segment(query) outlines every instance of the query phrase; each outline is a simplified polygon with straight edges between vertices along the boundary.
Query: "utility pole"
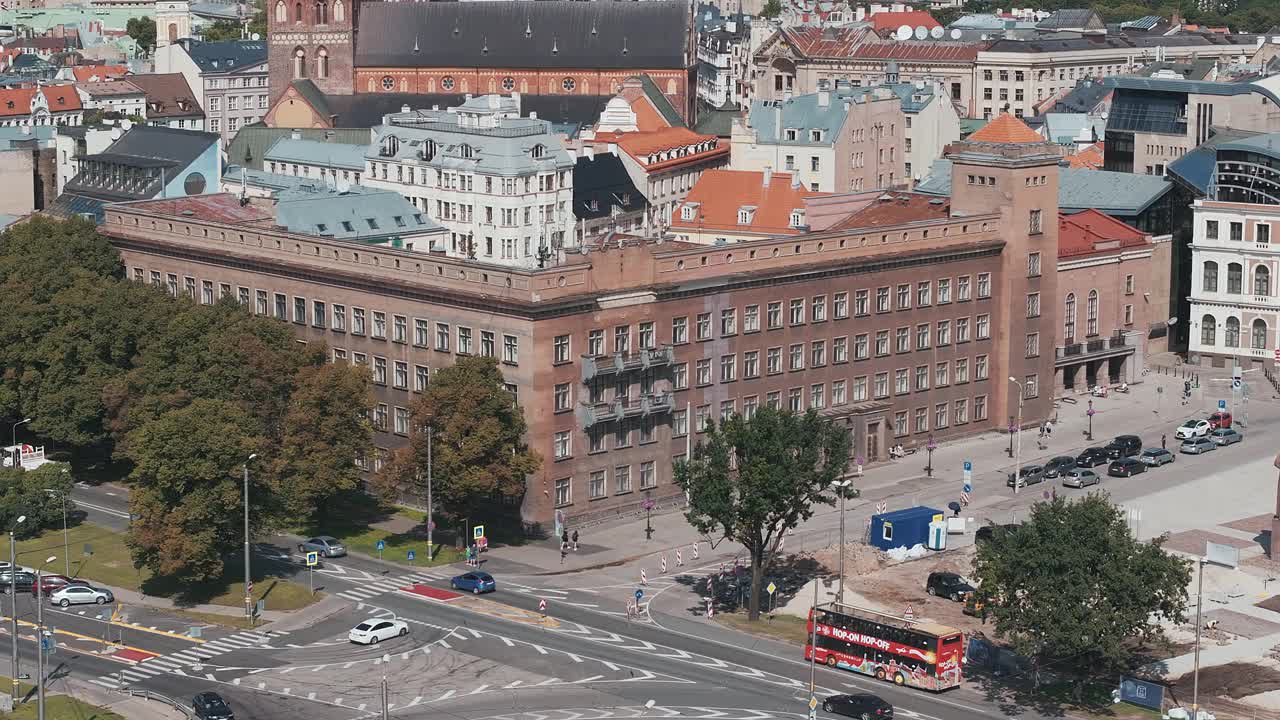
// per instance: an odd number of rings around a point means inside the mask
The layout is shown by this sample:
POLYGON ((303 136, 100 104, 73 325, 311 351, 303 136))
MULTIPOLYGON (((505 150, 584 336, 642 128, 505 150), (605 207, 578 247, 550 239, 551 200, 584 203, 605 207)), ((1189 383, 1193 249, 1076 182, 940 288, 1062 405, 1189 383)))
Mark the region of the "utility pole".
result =
POLYGON ((10 576, 11 580, 10 595, 12 601, 11 624, 11 659, 12 697, 16 699, 19 695, 19 679, 18 638, 16 576, 16 566, 15 535, 14 528, 25 521, 25 514, 18 517, 13 527, 9 530, 10 550, 10 576))
POLYGON ((1023 409, 1023 402, 1024 394, 1023 385, 1013 377, 1009 376, 1009 381, 1017 386, 1018 390, 1018 404, 1017 419, 1015 431, 1017 435, 1016 441, 1015 462, 1015 470, 1013 482, 1014 493, 1017 495, 1022 482, 1020 477, 1021 469, 1021 432, 1023 409))
POLYGON ((35 596, 37 615, 37 714, 38 720, 45 720, 45 654, 44 649, 45 635, 42 610, 43 606, 42 597, 41 576, 45 565, 56 560, 56 556, 50 556, 36 571, 35 596))
POLYGON ((839 584, 837 590, 836 602, 839 604, 843 603, 843 597, 845 581, 845 508, 846 488, 853 482, 847 479, 832 483, 840 497, 840 535, 839 558, 839 584))
POLYGON ((1192 720, 1199 720, 1198 692, 1202 626, 1202 616, 1203 576, 1204 572, 1205 558, 1201 556, 1198 560, 1198 582, 1196 612, 1196 627, 1194 657, 1193 684, 1192 720))
POLYGON ((249 473, 248 464, 256 458, 257 454, 250 454, 243 466, 243 513, 244 535, 244 593, 245 613, 252 628, 254 619, 252 595, 250 535, 249 515, 249 473))
POLYGON ((381 681, 381 720, 389 720, 388 687, 387 677, 383 674, 381 681))
POLYGON ((427 540, 428 562, 432 561, 434 557, 433 532, 434 523, 433 518, 432 468, 433 461, 432 456, 433 425, 429 423, 427 427, 427 540))

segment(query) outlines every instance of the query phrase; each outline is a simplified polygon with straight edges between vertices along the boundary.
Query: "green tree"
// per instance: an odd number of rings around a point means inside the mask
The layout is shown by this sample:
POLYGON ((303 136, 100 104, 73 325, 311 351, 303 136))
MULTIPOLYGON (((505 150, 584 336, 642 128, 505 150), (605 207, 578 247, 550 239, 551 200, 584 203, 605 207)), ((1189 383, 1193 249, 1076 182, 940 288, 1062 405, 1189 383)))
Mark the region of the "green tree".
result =
POLYGON ((711 425, 693 452, 691 460, 676 465, 675 482, 688 493, 689 507, 684 516, 701 534, 716 535, 743 545, 750 555, 752 579, 748 618, 758 620, 762 575, 786 532, 812 516, 814 504, 833 504, 830 484, 845 475, 852 443, 848 432, 810 410, 801 416, 767 407, 759 409, 750 420, 736 414, 717 427, 711 425))
MULTIPOLYGON (((47 463, 33 470, 25 470, 21 468, 0 468, 0 526, 14 529, 17 537, 30 537, 45 529, 61 527, 62 519, 62 497, 71 491, 72 479, 67 465, 63 463, 47 463), (20 516, 27 517, 23 523, 15 526, 15 521, 20 516)), ((68 499, 67 511, 74 510, 74 504, 68 499)))
POLYGON ((415 402, 411 410, 416 430, 407 448, 389 462, 373 483, 379 494, 390 500, 425 497, 425 470, 427 463, 427 425, 432 426, 433 494, 436 505, 455 518, 475 517, 478 509, 496 497, 515 498, 523 495, 527 476, 539 470, 542 457, 525 445, 526 422, 493 358, 466 357, 435 374, 427 391, 415 402))
POLYGON ((279 480, 279 491, 293 518, 310 517, 323 526, 330 516, 334 499, 360 486, 360 472, 352 459, 369 453, 372 441, 372 427, 366 416, 374 404, 368 369, 342 364, 322 364, 302 368, 284 419, 279 460, 273 475, 279 480))
MULTIPOLYGON (((180 575, 185 580, 198 582, 222 576, 224 557, 241 546, 243 528, 242 468, 250 455, 262 450, 265 443, 256 420, 236 403, 223 400, 198 399, 185 406, 161 414, 131 432, 128 455, 134 463, 129 507, 135 516, 128 539, 135 565, 162 576, 180 575)), ((251 473, 251 527, 260 529, 267 525, 262 507, 272 505, 271 485, 258 473, 251 473)))
POLYGON ((215 42, 229 40, 237 40, 241 39, 242 27, 239 22, 231 20, 218 20, 205 26, 202 31, 202 37, 205 42, 215 42))
POLYGON ((260 38, 266 39, 267 27, 267 22, 265 6, 263 3, 258 3, 255 12, 248 25, 248 31, 251 37, 256 34, 260 38))
MULTIPOLYGON (((1000 533, 979 547, 973 571, 979 583, 977 598, 994 624, 996 634, 1010 642, 1015 651, 1031 660, 1037 672, 1058 662, 1095 677, 1112 677, 1129 669, 1135 648, 1133 639, 1151 639, 1159 635, 1158 621, 1184 622, 1191 564, 1162 550, 1163 537, 1145 543, 1134 538, 1123 513, 1102 493, 1093 493, 1073 502, 1060 498, 1034 505, 1029 520, 1014 532, 1000 533)), ((1081 676, 1077 688, 1077 696, 1089 678, 1081 676)))
POLYGON ((126 26, 126 33, 136 42, 143 53, 149 53, 155 48, 157 31, 155 21, 147 16, 128 19, 126 26))
POLYGON ((768 19, 775 19, 781 14, 783 7, 781 0, 766 0, 761 12, 761 17, 768 19))

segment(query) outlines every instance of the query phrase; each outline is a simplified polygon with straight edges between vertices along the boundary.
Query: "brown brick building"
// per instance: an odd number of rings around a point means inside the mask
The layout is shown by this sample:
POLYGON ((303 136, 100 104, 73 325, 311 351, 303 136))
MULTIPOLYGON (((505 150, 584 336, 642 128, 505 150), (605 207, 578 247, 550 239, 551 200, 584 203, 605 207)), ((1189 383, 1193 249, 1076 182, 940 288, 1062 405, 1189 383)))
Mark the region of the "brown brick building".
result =
POLYGON ((523 509, 526 520, 550 524, 556 509, 582 521, 637 507, 643 498, 675 499, 671 461, 685 453, 705 420, 771 403, 796 410, 814 407, 850 426, 858 456, 881 460, 894 442, 911 445, 1005 427, 1018 413, 1017 381, 1024 389, 1023 423, 1034 424, 1051 414, 1056 309, 1057 186, 1056 157, 1049 146, 968 143, 954 152, 954 195, 950 201, 903 193, 884 195, 821 232, 717 246, 615 240, 543 270, 511 270, 439 256, 282 232, 225 196, 121 204, 109 208, 103 230, 121 252, 131 278, 201 295, 199 288, 239 298, 251 311, 295 324, 300 340, 327 344, 334 360, 369 365, 378 388, 377 445, 391 448, 412 430, 407 408, 436 368, 450 364, 459 353, 497 356, 529 422, 529 443, 545 456, 544 468, 530 479, 523 509))

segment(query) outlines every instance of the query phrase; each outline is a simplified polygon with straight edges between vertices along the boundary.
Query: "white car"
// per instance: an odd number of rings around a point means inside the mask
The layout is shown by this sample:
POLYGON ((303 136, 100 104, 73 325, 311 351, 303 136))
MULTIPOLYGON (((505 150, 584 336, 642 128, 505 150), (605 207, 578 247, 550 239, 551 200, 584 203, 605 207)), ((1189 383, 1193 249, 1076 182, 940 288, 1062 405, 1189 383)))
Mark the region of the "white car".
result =
POLYGON ((1177 428, 1175 437, 1182 440, 1206 436, 1213 429, 1213 425, 1209 421, 1201 419, 1199 420, 1193 419, 1187 421, 1177 428))
POLYGON ((372 618, 361 623, 349 631, 349 641, 358 644, 375 644, 382 640, 405 636, 410 632, 406 622, 398 619, 372 618))
POLYGON ((114 595, 108 590, 87 585, 67 585, 53 592, 49 596, 50 603, 64 608, 74 604, 96 604, 101 605, 114 602, 114 595))

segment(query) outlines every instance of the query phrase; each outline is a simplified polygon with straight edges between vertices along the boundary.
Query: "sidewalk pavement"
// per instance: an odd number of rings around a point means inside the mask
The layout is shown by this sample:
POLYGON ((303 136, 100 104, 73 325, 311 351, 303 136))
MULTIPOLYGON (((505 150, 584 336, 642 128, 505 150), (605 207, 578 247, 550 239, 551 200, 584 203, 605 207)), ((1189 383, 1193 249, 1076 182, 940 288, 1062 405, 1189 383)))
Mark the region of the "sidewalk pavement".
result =
MULTIPOLYGON (((51 695, 60 694, 68 695, 79 700, 111 711, 129 720, 186 720, 189 715, 160 700, 149 700, 140 696, 132 696, 119 692, 115 692, 89 682, 67 677, 51 683, 47 692, 51 695)), ((176 698, 171 698, 178 702, 183 700, 176 698)))
MULTIPOLYGON (((1088 394, 1072 396, 1077 403, 1059 402, 1053 431, 1045 449, 1037 449, 1037 429, 1033 427, 1022 432, 1020 458, 1022 464, 1042 463, 1055 455, 1076 454, 1086 446, 1106 444, 1116 434, 1140 433, 1149 446, 1157 445, 1164 434, 1170 447, 1176 443, 1173 437, 1176 426, 1189 417, 1204 415, 1216 409, 1218 389, 1203 380, 1214 372, 1229 378, 1230 369, 1195 369, 1204 373, 1189 405, 1180 404, 1184 381, 1180 374, 1162 374, 1155 370, 1130 386, 1129 394, 1112 392, 1105 398, 1092 398, 1088 394), (1095 413, 1092 419, 1093 441, 1085 439, 1090 422, 1086 413, 1091 399, 1095 413)), ((1015 460, 1009 453, 1011 434, 991 431, 940 444, 932 456, 933 475, 925 474, 929 456, 924 450, 899 460, 867 465, 859 482, 860 498, 848 501, 848 511, 862 510, 878 501, 886 501, 892 509, 905 503, 892 501, 939 488, 946 483, 953 484, 957 500, 960 493, 965 459, 973 463, 973 510, 993 502, 996 495, 981 496, 984 488, 1003 487, 1007 476, 1014 471, 1015 460)), ((653 540, 644 541, 646 521, 643 511, 619 516, 609 523, 578 528, 581 540, 578 552, 570 551, 562 563, 557 539, 490 550, 487 556, 496 570, 511 562, 540 569, 542 574, 557 574, 604 568, 658 553, 672 554, 679 547, 688 555, 692 544, 706 540, 689 526, 682 513, 682 504, 673 505, 652 514, 653 540)), ((837 513, 832 507, 818 507, 813 518, 795 530, 799 536, 837 513)), ((1256 389, 1252 405, 1258 413, 1275 409, 1271 394, 1256 389)))
MULTIPOLYGON (((121 588, 112 588, 113 593, 118 601, 131 605, 145 606, 162 610, 180 610, 205 613, 230 617, 244 617, 244 609, 240 607, 234 607, 210 604, 185 604, 172 599, 152 596, 121 588)), ((266 610, 259 616, 264 623, 284 619, 295 613, 290 612, 266 610)))
POLYGON ((319 601, 307 607, 288 613, 276 613, 286 615, 281 619, 272 620, 258 628, 261 632, 289 632, 309 627, 340 613, 348 610, 355 604, 337 595, 328 595, 319 601))

